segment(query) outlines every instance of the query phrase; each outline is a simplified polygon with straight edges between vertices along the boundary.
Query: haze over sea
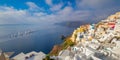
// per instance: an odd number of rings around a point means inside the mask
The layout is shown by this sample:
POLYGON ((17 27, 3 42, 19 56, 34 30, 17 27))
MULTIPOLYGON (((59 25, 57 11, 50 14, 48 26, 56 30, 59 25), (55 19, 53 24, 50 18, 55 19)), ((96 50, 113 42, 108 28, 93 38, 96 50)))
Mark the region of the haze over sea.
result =
POLYGON ((62 41, 60 37, 62 36, 60 35, 64 35, 66 36, 70 34, 73 30, 75 28, 70 27, 72 28, 69 27, 69 28, 65 26, 63 26, 52 24, 47 23, 45 24, 40 24, 36 25, 30 24, 8 24, 0 25, 0 48, 4 51, 14 51, 16 55, 17 54, 21 52, 27 53, 28 52, 33 51, 37 51, 37 52, 41 51, 45 53, 49 53, 52 48, 55 44, 59 44, 63 42, 62 41))
POLYGON ((74 30, 75 29, 81 25, 86 24, 90 23, 88 24, 90 24, 98 22, 99 21, 90 21, 92 22, 88 21, 63 21, 61 22, 53 23, 49 23, 33 24, 1 24, 0 27, 0 49, 1 49, 6 52, 10 52, 11 51, 16 53, 14 55, 21 53, 21 52, 26 53, 33 51, 41 52, 39 51, 41 51, 47 54, 48 53, 50 52, 54 45, 59 44, 60 44, 64 41, 62 40, 61 39, 61 35, 67 36, 66 37, 70 35, 74 30))

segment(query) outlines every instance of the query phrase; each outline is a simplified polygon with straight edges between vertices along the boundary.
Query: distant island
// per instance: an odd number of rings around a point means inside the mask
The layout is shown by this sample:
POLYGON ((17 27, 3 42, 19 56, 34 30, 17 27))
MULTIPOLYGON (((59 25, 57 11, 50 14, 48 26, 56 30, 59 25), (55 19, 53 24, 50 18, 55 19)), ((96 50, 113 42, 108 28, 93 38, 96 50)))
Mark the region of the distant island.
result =
POLYGON ((71 28, 76 28, 82 25, 86 24, 90 24, 97 23, 97 21, 93 22, 88 21, 90 22, 86 21, 62 21, 64 22, 56 23, 54 24, 57 25, 68 27, 71 28))

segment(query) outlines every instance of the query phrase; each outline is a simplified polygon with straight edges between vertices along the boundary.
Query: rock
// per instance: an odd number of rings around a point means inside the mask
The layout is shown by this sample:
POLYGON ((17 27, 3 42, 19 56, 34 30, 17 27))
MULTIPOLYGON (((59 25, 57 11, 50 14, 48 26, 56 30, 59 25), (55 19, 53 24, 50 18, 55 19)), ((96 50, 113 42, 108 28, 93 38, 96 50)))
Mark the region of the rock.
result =
POLYGON ((61 39, 64 40, 66 37, 63 35, 61 35, 61 39))
POLYGON ((62 50, 62 46, 58 45, 55 45, 52 50, 51 49, 50 55, 58 55, 58 53, 62 50))

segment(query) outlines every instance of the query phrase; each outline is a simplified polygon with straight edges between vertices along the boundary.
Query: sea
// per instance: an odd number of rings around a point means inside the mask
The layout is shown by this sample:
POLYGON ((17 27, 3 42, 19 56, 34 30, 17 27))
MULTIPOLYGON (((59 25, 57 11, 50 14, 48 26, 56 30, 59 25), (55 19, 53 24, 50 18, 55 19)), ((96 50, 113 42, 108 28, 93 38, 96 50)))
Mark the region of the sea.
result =
MULTIPOLYGON (((72 27, 68 26, 70 27, 66 26, 71 24, 70 23, 68 24, 64 23, 64 25, 56 24, 52 24, 47 23, 43 24, 1 24, 0 27, 0 49, 5 52, 14 52, 14 55, 16 55, 22 52, 24 53, 28 53, 32 51, 40 52, 41 51, 45 53, 46 54, 48 54, 50 52, 54 45, 59 44, 60 44, 64 41, 61 39, 61 35, 68 36, 73 32, 76 27, 72 27)), ((79 27, 79 24, 78 25, 79 27)))

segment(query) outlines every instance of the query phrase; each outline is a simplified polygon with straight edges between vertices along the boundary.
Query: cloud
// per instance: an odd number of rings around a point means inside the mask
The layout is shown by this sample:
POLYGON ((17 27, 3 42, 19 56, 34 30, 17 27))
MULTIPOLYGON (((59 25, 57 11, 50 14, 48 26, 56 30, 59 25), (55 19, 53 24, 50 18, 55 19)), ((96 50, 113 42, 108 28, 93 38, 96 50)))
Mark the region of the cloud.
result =
MULTIPOLYGON (((19 10, 11 6, 0 6, 0 24, 41 24, 46 23, 44 24, 50 23, 48 24, 53 24, 57 22, 68 21, 74 21, 83 20, 81 21, 86 20, 84 21, 88 20, 90 21, 94 20, 94 21, 104 18, 109 15, 114 13, 114 12, 118 11, 119 7, 113 8, 114 7, 110 7, 113 9, 100 9, 96 8, 96 6, 100 6, 99 5, 100 3, 98 5, 96 3, 98 3, 98 1, 93 2, 88 3, 87 1, 89 0, 85 0, 85 1, 78 2, 80 3, 80 6, 78 3, 77 6, 82 7, 82 8, 80 10, 79 8, 75 9, 74 10, 73 6, 70 5, 66 6, 63 7, 64 3, 54 4, 50 3, 52 4, 50 7, 50 13, 51 11, 53 12, 49 14, 46 12, 41 11, 45 9, 41 9, 41 7, 40 7, 34 3, 32 2, 26 2, 27 6, 29 6, 29 8, 27 9, 19 9, 19 10), (82 10, 82 9, 83 8, 86 8, 82 6, 86 6, 90 5, 90 7, 94 7, 94 9, 98 9, 99 10, 92 10, 86 9, 82 10), (94 4, 96 5, 95 7, 94 4), (114 10, 115 9, 117 10, 114 10), (111 12, 113 13, 110 13, 111 12)), ((100 1, 99 2, 102 2, 104 0, 100 1)))
POLYGON ((18 10, 12 7, 4 6, 0 6, 0 14, 1 12, 0 17, 0 24, 34 24, 47 23, 51 23, 52 24, 56 22, 64 21, 69 20, 67 21, 72 20, 77 20, 81 18, 81 21, 85 16, 86 18, 89 14, 88 11, 83 11, 85 12, 81 11, 73 11, 72 7, 68 6, 67 5, 64 9, 60 10, 54 14, 48 14, 44 12, 31 12, 30 13, 29 9, 22 10, 18 10), (32 15, 30 14, 32 13, 32 15))
POLYGON ((11 7, 4 6, 0 6, 0 12, 5 11, 13 11, 14 9, 14 8, 10 6, 11 7))
POLYGON ((56 12, 54 11, 58 11, 63 7, 63 3, 62 2, 55 4, 52 3, 52 0, 45 0, 46 4, 49 5, 51 11, 56 12))
POLYGON ((29 6, 29 10, 32 11, 42 11, 44 10, 35 4, 36 3, 31 2, 27 2, 25 3, 29 6))
POLYGON ((31 8, 29 9, 39 8, 35 3, 31 2, 26 2, 26 4, 31 8))
MULTIPOLYGON (((7 7, 6 6, 4 10, 3 8, 4 11, 0 11, 0 22, 1 24, 5 24, 14 23, 12 24, 17 23, 21 23, 20 19, 18 18, 21 17, 21 19, 25 16, 23 16, 25 13, 26 12, 21 10, 19 11, 18 11, 14 9, 7 7), (8 9, 6 9, 6 8, 7 8, 8 9)), ((2 10, 3 9, 1 9, 1 10, 2 10)))
MULTIPOLYGON (((30 11, 28 10, 30 9, 26 10, 18 10, 14 8, 6 6, 0 6, 0 14, 1 12, 0 17, 0 24, 31 24, 35 23, 40 22, 39 19, 41 18, 37 17, 38 14, 34 15, 31 15, 30 11)), ((40 15, 45 15, 41 12, 39 12, 39 15, 42 14, 40 15)))
POLYGON ((45 0, 46 3, 51 6, 52 4, 53 6, 52 1, 52 0, 45 0))
POLYGON ((57 20, 64 21, 74 21, 81 20, 85 20, 87 19, 85 18, 90 16, 90 12, 89 11, 85 11, 79 10, 81 11, 75 10, 71 7, 70 6, 66 6, 63 10, 60 10, 60 11, 56 13, 57 19, 57 20))
POLYGON ((73 10, 72 7, 65 7, 64 9, 58 12, 58 14, 65 15, 69 15, 72 11, 73 10))
POLYGON ((116 5, 116 2, 118 5, 117 1, 113 0, 77 0, 76 3, 78 7, 83 8, 91 8, 95 9, 108 8, 114 6, 112 5, 116 5))
POLYGON ((79 11, 82 10, 86 10, 90 11, 91 15, 92 16, 88 19, 91 21, 99 21, 106 18, 110 15, 115 13, 116 12, 120 11, 120 4, 117 2, 120 2, 120 1, 116 0, 76 0, 76 4, 77 8, 79 11))
POLYGON ((63 5, 64 4, 58 4, 53 6, 49 9, 52 11, 57 11, 61 9, 63 5))

